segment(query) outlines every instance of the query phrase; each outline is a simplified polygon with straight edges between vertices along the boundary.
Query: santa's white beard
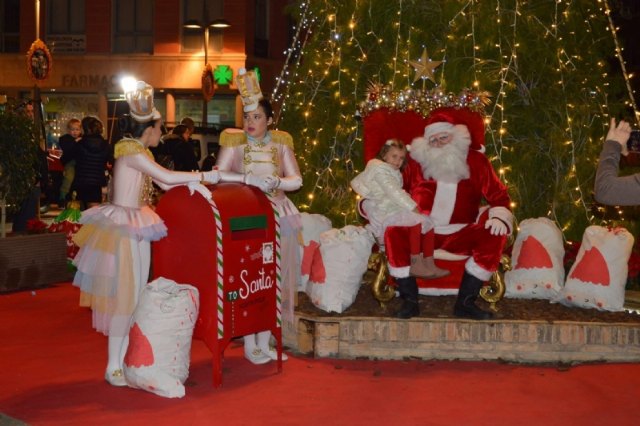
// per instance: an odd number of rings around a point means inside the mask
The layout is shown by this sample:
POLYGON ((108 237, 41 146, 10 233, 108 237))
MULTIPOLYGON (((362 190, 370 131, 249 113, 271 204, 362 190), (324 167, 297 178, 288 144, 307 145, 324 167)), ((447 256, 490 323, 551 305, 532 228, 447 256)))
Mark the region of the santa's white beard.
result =
POLYGON ((421 162, 424 177, 447 183, 456 183, 464 179, 468 179, 470 176, 469 168, 467 162, 467 156, 470 143, 470 138, 466 135, 454 134, 454 138, 452 142, 442 147, 434 147, 427 144, 424 147, 424 162, 421 162))

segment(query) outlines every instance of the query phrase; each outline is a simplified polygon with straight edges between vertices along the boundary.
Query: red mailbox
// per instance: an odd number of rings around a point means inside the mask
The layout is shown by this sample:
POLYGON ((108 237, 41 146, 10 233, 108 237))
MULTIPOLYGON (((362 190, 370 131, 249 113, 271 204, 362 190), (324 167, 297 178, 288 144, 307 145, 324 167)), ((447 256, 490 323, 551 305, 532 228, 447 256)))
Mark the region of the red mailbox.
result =
POLYGON ((153 277, 160 276, 197 287, 200 295, 200 309, 193 336, 204 341, 213 354, 213 383, 216 388, 222 383, 222 360, 224 350, 233 338, 270 329, 277 342, 278 360, 277 364, 278 372, 282 370, 282 350, 280 294, 279 233, 274 209, 268 198, 257 188, 235 183, 223 183, 209 186, 213 196, 211 203, 198 194, 191 195, 186 187, 177 187, 163 195, 156 210, 168 228, 168 236, 153 244, 153 277))

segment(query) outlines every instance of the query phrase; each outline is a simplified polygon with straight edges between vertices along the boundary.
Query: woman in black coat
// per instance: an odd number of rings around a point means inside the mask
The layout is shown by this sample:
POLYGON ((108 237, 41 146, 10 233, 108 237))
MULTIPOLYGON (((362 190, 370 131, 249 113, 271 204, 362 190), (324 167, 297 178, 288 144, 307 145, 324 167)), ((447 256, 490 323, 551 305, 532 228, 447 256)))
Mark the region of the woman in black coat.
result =
POLYGON ((79 143, 75 144, 72 155, 76 162, 74 180, 71 187, 71 193, 76 190, 77 200, 82 202, 84 208, 90 207, 101 204, 103 200, 102 193, 102 188, 107 185, 106 172, 107 168, 107 164, 112 157, 111 147, 102 135, 104 130, 103 124, 96 116, 87 116, 82 119, 83 136, 79 143))

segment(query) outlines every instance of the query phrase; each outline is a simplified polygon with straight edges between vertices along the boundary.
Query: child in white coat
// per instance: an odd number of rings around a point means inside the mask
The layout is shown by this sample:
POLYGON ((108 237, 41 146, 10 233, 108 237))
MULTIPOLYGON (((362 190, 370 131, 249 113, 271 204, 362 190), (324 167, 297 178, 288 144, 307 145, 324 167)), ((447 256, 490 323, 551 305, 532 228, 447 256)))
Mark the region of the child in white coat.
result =
POLYGON ((401 172, 407 161, 407 147, 400 140, 390 139, 382 146, 378 156, 367 163, 365 170, 351 181, 352 188, 364 199, 363 206, 370 222, 368 226, 378 241, 383 240, 385 230, 390 226, 400 226, 409 228, 409 240, 411 259, 409 274, 416 277, 431 279, 448 275, 449 271, 439 268, 435 265, 433 256, 434 246, 434 225, 428 216, 419 212, 416 203, 402 187, 402 177, 401 172))

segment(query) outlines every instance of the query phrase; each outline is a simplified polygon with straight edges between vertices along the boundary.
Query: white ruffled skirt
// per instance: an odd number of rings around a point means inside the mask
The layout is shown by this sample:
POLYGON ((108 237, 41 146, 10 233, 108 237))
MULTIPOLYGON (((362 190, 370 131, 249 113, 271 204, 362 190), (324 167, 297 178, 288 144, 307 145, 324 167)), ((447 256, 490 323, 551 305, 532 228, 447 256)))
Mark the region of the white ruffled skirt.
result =
POLYGON ((150 241, 156 241, 167 235, 167 229, 160 217, 150 207, 132 208, 109 204, 104 204, 84 211, 80 220, 83 226, 74 237, 74 242, 81 248, 73 262, 77 269, 73 284, 81 289, 80 305, 90 307, 93 312, 93 328, 106 335, 124 336, 128 334, 129 322, 137 301, 138 295, 148 276, 150 257, 150 241))

